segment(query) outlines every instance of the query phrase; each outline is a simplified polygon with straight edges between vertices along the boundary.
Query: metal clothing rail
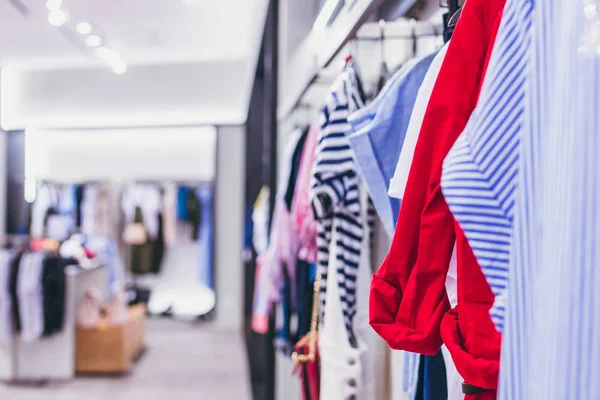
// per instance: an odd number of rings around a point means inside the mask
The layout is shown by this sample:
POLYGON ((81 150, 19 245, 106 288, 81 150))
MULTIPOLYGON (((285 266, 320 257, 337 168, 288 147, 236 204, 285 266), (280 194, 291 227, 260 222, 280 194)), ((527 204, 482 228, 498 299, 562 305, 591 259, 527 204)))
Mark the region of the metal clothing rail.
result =
MULTIPOLYGON (((419 39, 431 37, 437 37, 443 34, 443 25, 441 20, 438 22, 400 19, 383 24, 372 22, 364 24, 345 40, 333 57, 325 62, 319 62, 318 58, 313 59, 314 63, 307 71, 294 70, 288 71, 289 75, 286 80, 290 83, 284 87, 286 95, 278 110, 278 119, 282 121, 288 118, 297 106, 302 102, 302 98, 312 85, 319 85, 331 83, 322 77, 321 73, 349 43, 376 42, 383 42, 391 40, 414 40, 413 48, 419 39)), ((293 57, 292 65, 297 65, 301 63, 294 60, 307 58, 309 53, 310 43, 304 43, 293 57)))

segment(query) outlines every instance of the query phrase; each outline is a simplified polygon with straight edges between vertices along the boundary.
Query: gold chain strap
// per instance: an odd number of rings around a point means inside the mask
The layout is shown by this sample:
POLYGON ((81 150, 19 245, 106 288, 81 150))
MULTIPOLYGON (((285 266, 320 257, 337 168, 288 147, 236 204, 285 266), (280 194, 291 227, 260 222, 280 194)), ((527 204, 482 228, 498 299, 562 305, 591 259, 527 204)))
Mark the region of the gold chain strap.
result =
POLYGON ((314 362, 315 360, 316 349, 318 337, 318 319, 320 298, 319 297, 320 291, 321 273, 317 265, 317 272, 313 287, 313 301, 311 319, 310 329, 309 333, 302 338, 297 344, 298 347, 308 343, 309 353, 307 354, 298 354, 295 350, 292 356, 292 360, 296 363, 307 363, 314 362))

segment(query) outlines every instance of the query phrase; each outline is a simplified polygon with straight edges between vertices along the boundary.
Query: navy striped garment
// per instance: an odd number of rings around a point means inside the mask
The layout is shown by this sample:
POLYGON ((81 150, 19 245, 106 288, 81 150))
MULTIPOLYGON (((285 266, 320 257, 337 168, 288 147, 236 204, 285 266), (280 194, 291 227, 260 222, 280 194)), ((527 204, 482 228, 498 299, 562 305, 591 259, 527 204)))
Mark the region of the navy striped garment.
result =
MULTIPOLYGON (((345 135, 350 128, 347 118, 353 112, 364 106, 356 73, 350 62, 335 81, 322 111, 322 117, 315 162, 313 168, 310 198, 317 225, 317 261, 321 276, 321 310, 324 310, 329 257, 329 251, 331 244, 333 220, 336 220, 337 233, 335 270, 339 287, 342 310, 350 344, 356 344, 352 328, 352 322, 356 312, 356 282, 361 253, 362 241, 367 230, 361 219, 361 208, 359 192, 359 178, 353 156, 353 152, 345 135)), ((370 225, 374 220, 375 211, 370 201, 368 215, 370 225)))

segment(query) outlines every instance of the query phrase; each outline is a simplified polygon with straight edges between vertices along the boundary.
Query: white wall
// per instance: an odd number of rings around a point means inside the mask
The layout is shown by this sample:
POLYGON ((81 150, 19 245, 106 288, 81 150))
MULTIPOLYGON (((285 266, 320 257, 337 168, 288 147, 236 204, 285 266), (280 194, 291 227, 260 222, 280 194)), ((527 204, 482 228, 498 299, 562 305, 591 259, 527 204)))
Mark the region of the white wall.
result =
POLYGON ((216 177, 216 127, 197 127, 145 128, 125 129, 67 130, 58 130, 36 131, 34 155, 32 159, 36 160, 37 179, 73 182, 92 180, 130 181, 138 179, 210 181, 216 177))
POLYGON ((216 222, 216 249, 215 266, 217 299, 216 312, 217 324, 222 327, 236 329, 241 329, 243 324, 244 266, 242 259, 242 253, 244 229, 245 159, 245 128, 242 124, 235 126, 223 126, 218 128, 217 141, 217 171, 215 204, 216 222))

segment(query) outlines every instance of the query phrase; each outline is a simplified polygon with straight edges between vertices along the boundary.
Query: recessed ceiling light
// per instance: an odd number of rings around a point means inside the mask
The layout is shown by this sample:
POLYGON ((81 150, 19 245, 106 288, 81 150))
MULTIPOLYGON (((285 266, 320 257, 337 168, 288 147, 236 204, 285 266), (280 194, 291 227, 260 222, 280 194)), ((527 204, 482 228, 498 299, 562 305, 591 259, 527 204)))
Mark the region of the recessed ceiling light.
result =
POLYGON ((95 49, 95 55, 99 58, 106 59, 108 58, 108 54, 110 50, 103 46, 101 46, 95 49))
POLYGON ((100 58, 111 64, 120 60, 121 60, 119 53, 117 51, 101 46, 96 49, 95 54, 100 58))
POLYGON ((102 41, 100 37, 96 35, 89 35, 86 39, 86 44, 91 47, 97 47, 101 45, 102 41))
POLYGON ((126 73, 127 69, 127 65, 124 61, 120 60, 116 60, 118 61, 113 62, 111 66, 112 66, 113 72, 118 75, 122 75, 126 73))
POLYGON ((49 13, 48 16, 48 20, 50 24, 56 27, 59 27, 63 25, 67 22, 68 18, 68 17, 65 11, 58 9, 59 10, 54 10, 49 13))
POLYGON ((60 9, 62 5, 62 0, 47 0, 46 5, 47 9, 50 11, 54 11, 60 9))
POLYGON ((81 22, 77 24, 76 28, 78 32, 79 33, 83 35, 87 35, 91 33, 92 31, 92 27, 90 23, 85 22, 81 22))

